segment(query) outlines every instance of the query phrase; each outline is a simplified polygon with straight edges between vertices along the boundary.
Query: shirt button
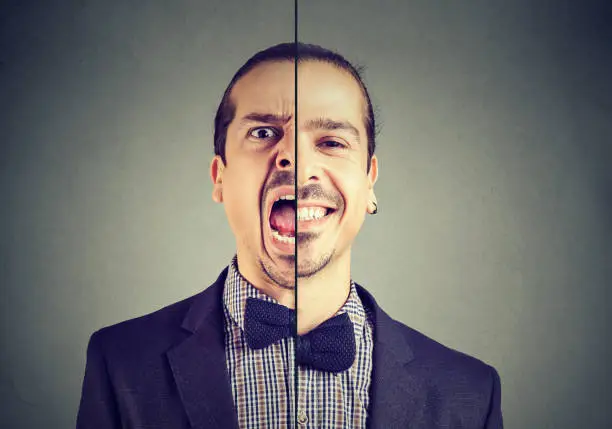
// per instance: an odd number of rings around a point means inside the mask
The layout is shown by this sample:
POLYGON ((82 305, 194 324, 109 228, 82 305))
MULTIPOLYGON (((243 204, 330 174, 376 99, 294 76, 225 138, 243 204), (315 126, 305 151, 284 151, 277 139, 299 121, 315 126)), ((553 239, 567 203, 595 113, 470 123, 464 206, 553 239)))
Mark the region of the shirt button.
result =
POLYGON ((305 412, 305 411, 301 410, 303 411, 299 411, 297 419, 298 424, 301 426, 303 426, 307 424, 308 422, 308 417, 305 412))

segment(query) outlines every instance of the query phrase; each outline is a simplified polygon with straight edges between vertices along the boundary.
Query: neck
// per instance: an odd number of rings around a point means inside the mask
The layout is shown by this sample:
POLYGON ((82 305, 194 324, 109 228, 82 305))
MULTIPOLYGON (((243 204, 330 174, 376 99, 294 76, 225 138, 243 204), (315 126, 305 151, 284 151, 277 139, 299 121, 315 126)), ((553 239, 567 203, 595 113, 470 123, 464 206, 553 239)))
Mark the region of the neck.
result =
MULTIPOLYGON (((306 278, 298 277, 297 334, 302 335, 312 330, 330 318, 345 304, 350 292, 350 250, 343 255, 338 256, 325 268, 313 276, 306 278)), ((247 258, 241 258, 241 253, 237 252, 239 272, 247 281, 263 293, 273 298, 280 304, 291 309, 295 309, 295 296, 294 289, 284 288, 271 281, 261 270, 257 263, 247 258)))
POLYGON ((257 289, 266 295, 276 300, 279 304, 292 309, 295 307, 295 297, 294 288, 281 287, 269 278, 262 270, 256 260, 245 255, 238 249, 237 254, 237 263, 239 270, 241 276, 257 289))
POLYGON ((349 252, 334 260, 320 272, 310 278, 298 278, 298 286, 297 331, 298 335, 302 335, 310 331, 333 316, 345 304, 350 292, 350 255, 349 252))

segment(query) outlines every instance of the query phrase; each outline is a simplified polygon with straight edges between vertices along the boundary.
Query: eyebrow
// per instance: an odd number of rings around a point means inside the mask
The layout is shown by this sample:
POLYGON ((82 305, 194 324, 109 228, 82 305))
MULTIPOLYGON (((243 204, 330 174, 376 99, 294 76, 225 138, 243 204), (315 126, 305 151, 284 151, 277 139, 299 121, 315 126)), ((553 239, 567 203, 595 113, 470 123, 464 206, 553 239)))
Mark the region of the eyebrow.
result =
POLYGON ((256 122, 267 123, 277 125, 281 125, 285 124, 291 120, 292 115, 280 115, 276 114, 264 113, 258 113, 254 112, 245 115, 240 121, 243 125, 250 122, 256 122))
POLYGON ((352 124, 348 121, 339 121, 328 118, 322 117, 317 118, 306 121, 304 127, 307 130, 311 130, 318 129, 330 131, 339 130, 348 132, 354 136, 358 143, 360 142, 360 135, 358 129, 352 124))

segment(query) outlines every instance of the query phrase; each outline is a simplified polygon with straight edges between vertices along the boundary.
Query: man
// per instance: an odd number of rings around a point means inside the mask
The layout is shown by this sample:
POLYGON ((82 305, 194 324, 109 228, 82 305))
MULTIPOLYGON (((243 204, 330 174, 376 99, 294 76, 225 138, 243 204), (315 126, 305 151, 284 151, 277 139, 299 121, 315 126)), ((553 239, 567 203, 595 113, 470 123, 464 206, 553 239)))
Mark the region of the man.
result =
POLYGON ((375 150, 375 120, 368 92, 355 68, 340 55, 314 45, 281 44, 255 54, 235 75, 224 94, 215 119, 215 156, 211 164, 213 200, 223 204, 236 240, 237 254, 215 283, 197 295, 152 313, 96 332, 90 340, 77 427, 82 428, 285 428, 502 428, 499 378, 495 369, 474 358, 445 347, 389 317, 366 290, 352 281, 350 267, 351 246, 367 214, 377 213, 374 185, 379 171, 375 150), (299 53, 297 80, 295 74, 296 46, 299 53))

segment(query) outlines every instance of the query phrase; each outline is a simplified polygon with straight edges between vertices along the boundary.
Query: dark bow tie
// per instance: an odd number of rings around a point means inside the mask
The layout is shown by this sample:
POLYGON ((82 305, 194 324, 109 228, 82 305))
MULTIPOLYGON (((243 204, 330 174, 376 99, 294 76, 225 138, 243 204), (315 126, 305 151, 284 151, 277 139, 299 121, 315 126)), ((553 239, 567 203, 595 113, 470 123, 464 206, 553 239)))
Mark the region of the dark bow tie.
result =
MULTIPOLYGON (((297 337, 296 348, 296 360, 298 364, 309 366, 321 370, 331 372, 341 372, 351 367, 355 359, 356 347, 353 325, 346 312, 329 319, 307 334, 297 337)), ((295 311, 281 305, 260 299, 248 297, 246 301, 244 330, 247 344, 251 349, 262 349, 282 339, 293 335, 295 323, 295 311)))

